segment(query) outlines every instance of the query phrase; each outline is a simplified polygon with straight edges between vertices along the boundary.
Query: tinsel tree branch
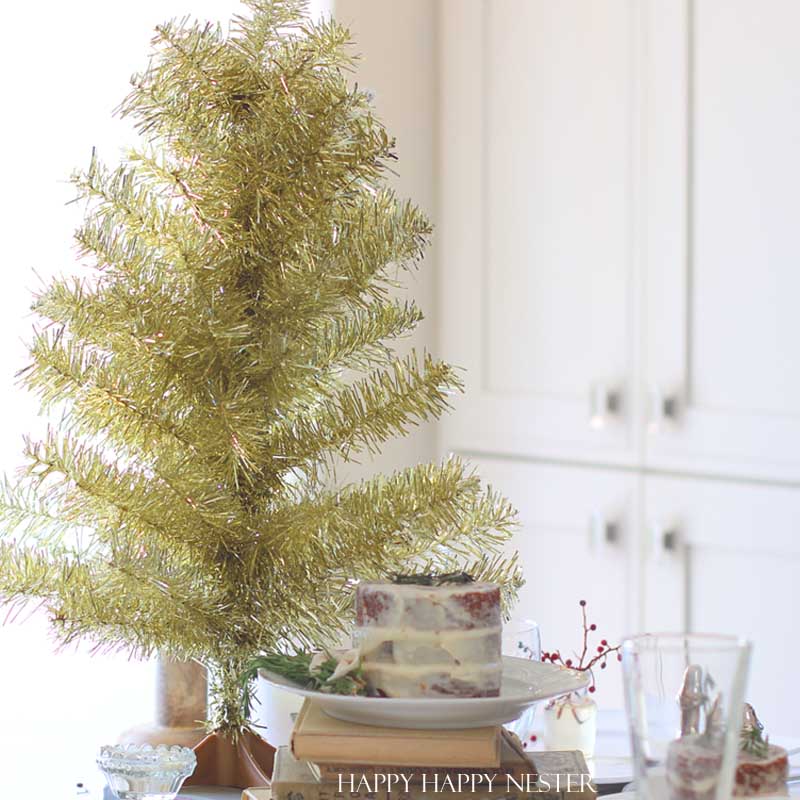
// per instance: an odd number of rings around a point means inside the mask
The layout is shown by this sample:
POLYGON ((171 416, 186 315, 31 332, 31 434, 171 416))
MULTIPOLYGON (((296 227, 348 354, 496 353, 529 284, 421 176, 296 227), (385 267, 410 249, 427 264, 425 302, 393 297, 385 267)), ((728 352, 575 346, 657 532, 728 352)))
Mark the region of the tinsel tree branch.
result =
POLYGON ((507 607, 522 579, 506 545, 516 520, 509 504, 456 458, 348 485, 336 481, 336 462, 379 450, 385 441, 443 413, 462 384, 456 369, 423 353, 397 357, 392 346, 423 319, 417 306, 393 300, 392 290, 423 258, 432 228, 423 212, 387 188, 384 177, 395 158, 393 141, 373 112, 370 95, 349 81, 354 62, 347 30, 332 21, 310 23, 299 0, 250 0, 250 15, 236 18, 228 35, 219 26, 185 20, 168 22, 155 30, 153 57, 119 108, 139 129, 143 141, 116 167, 106 167, 97 155, 72 179, 87 216, 75 236, 84 275, 53 280, 34 299, 37 326, 21 381, 56 419, 45 439, 26 443, 27 464, 17 480, 0 484, 0 601, 14 605, 36 598, 46 607, 63 642, 91 636, 101 645, 200 660, 212 670, 212 725, 233 736, 245 726, 240 673, 258 654, 329 643, 348 629, 354 580, 385 578, 398 571, 466 571, 502 584, 507 607))

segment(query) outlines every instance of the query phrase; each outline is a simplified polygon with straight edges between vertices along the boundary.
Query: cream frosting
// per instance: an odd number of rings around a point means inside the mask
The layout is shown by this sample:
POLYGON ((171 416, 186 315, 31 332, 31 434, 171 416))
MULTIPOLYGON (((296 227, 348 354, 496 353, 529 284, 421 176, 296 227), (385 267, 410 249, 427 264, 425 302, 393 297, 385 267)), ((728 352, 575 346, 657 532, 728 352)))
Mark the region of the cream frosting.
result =
POLYGON ((498 694, 502 675, 499 589, 493 584, 446 585, 434 587, 402 584, 365 584, 359 588, 357 595, 358 628, 357 635, 361 649, 363 669, 373 691, 390 696, 483 696, 498 694))

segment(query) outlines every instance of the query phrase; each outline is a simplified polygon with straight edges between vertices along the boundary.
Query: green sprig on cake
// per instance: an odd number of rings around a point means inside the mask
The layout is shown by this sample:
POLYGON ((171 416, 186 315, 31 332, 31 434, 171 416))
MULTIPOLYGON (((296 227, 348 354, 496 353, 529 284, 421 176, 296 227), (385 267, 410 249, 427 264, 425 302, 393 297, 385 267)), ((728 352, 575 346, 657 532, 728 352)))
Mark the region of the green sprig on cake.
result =
MULTIPOLYGON (((326 693, 348 695, 367 695, 367 683, 360 665, 360 653, 355 649, 348 651, 327 650, 289 654, 275 653, 256 657, 248 665, 241 678, 244 690, 257 676, 258 671, 262 669, 284 677, 301 687, 326 693)), ((248 703, 246 708, 249 714, 249 699, 247 693, 242 693, 248 703)))
POLYGON ((760 759, 767 758, 769 754, 769 738, 764 736, 763 731, 759 726, 743 727, 740 737, 740 751, 760 759))
POLYGON ((299 0, 249 0, 251 16, 235 18, 230 32, 203 22, 170 22, 156 28, 153 57, 120 108, 143 137, 118 166, 106 166, 97 154, 73 182, 87 214, 75 237, 85 268, 80 276, 53 279, 32 305, 39 320, 21 380, 56 417, 44 439, 25 442, 26 465, 19 480, 4 482, 0 499, 0 598, 6 603, 42 601, 62 643, 89 636, 103 647, 198 660, 212 669, 213 727, 234 738, 247 726, 240 675, 257 654, 327 646, 348 629, 354 578, 379 581, 401 571, 471 573, 479 581, 499 582, 507 604, 521 580, 517 564, 501 554, 516 519, 510 504, 456 457, 345 485, 336 481, 335 465, 379 450, 384 442, 443 412, 461 385, 456 369, 424 352, 398 357, 393 345, 417 326, 423 315, 414 303, 393 299, 399 277, 420 264, 432 225, 414 204, 397 198, 384 179, 395 158, 394 142, 373 112, 370 95, 352 84, 348 31, 334 22, 310 23, 299 0))

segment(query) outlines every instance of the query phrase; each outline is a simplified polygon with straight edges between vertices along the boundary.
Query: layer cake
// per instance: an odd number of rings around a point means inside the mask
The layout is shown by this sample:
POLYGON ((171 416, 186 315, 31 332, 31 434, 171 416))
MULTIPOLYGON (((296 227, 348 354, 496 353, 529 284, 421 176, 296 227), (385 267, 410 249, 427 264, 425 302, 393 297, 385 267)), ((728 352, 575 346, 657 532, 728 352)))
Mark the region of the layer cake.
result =
POLYGON ((499 695, 502 674, 501 651, 502 623, 499 586, 487 583, 425 585, 402 583, 365 583, 358 586, 356 598, 356 636, 361 649, 361 662, 370 692, 375 695, 390 697, 486 697, 499 695))

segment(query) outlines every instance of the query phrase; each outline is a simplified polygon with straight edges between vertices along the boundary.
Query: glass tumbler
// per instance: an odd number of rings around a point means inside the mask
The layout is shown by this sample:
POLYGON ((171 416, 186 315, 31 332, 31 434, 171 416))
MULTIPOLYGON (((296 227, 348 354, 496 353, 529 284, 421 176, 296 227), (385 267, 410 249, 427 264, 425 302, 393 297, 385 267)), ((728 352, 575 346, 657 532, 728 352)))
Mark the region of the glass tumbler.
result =
MULTIPOLYGON (((524 619, 511 622, 504 626, 502 638, 502 655, 539 661, 541 657, 541 639, 539 626, 534 620, 524 619)), ((532 735, 536 708, 536 703, 527 709, 518 719, 503 726, 517 735, 523 743, 527 743, 532 735)))
POLYGON ((639 800, 730 800, 742 726, 743 705, 751 650, 750 643, 734 636, 678 633, 674 634, 644 634, 626 639, 621 646, 626 704, 631 737, 635 779, 639 800))

